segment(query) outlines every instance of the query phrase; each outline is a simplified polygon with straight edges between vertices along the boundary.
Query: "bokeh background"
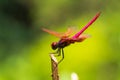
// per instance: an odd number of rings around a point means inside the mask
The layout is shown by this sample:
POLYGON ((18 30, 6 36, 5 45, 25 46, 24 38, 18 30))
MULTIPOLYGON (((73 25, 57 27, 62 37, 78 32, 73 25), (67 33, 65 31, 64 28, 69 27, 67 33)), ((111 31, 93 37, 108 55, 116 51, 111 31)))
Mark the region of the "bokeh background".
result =
POLYGON ((41 28, 43 27, 60 32, 66 31, 68 27, 76 26, 78 32, 97 12, 101 11, 102 13, 98 20, 88 29, 84 32, 87 34, 91 34, 91 38, 88 39, 81 43, 72 44, 64 49, 65 53, 65 58, 63 62, 59 66, 59 72, 60 80, 71 80, 71 75, 73 72, 77 74, 80 80, 120 80, 120 9, 119 0, 0 0, 0 80, 51 80, 51 64, 50 60, 49 53, 54 52, 51 48, 50 44, 55 41, 58 41, 59 39, 42 31, 41 28))

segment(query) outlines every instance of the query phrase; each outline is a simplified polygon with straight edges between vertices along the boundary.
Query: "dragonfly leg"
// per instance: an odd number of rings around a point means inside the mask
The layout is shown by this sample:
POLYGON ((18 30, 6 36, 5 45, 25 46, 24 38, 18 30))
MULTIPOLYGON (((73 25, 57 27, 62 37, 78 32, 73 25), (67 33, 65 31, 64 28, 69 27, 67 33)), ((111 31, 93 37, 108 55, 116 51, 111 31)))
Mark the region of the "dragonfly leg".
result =
POLYGON ((50 54, 55 54, 56 57, 61 56, 61 48, 57 48, 59 49, 55 52, 54 52, 50 54))
MULTIPOLYGON (((64 58, 64 51, 62 47, 62 59, 57 63, 59 64, 64 58)), ((61 52, 61 51, 60 50, 60 52, 61 52)), ((61 53, 60 54, 61 56, 61 53)))
POLYGON ((56 56, 61 56, 61 48, 58 48, 57 53, 59 54, 56 56))
POLYGON ((57 57, 62 55, 62 59, 61 57, 60 61, 58 61, 58 65, 64 58, 64 52, 63 48, 57 48, 59 49, 55 52, 50 54, 57 54, 54 56, 58 56, 57 57), (61 52, 62 49, 62 54, 61 52))

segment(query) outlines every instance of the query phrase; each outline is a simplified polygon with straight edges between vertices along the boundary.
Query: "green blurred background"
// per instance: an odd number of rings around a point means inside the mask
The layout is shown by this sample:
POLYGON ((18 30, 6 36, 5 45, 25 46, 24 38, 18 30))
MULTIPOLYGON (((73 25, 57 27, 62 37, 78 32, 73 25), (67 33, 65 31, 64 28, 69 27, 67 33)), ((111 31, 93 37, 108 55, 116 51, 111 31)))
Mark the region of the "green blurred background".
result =
POLYGON ((77 27, 78 31, 85 25, 86 25, 91 18, 98 12, 101 11, 102 13, 98 20, 88 29, 84 32, 91 35, 91 38, 88 39, 81 43, 72 44, 64 49, 65 53, 65 58, 63 62, 59 66, 59 70, 60 80, 71 80, 71 75, 74 71, 78 75, 80 80, 120 80, 120 24, 120 4, 119 6, 120 1, 118 0, 91 0, 36 0, 0 0, 0 80, 51 80, 51 61, 50 63, 49 53, 54 52, 51 48, 50 44, 55 41, 58 41, 59 39, 42 31, 41 28, 43 27, 57 31, 62 32, 66 31, 68 27, 75 26, 77 27))

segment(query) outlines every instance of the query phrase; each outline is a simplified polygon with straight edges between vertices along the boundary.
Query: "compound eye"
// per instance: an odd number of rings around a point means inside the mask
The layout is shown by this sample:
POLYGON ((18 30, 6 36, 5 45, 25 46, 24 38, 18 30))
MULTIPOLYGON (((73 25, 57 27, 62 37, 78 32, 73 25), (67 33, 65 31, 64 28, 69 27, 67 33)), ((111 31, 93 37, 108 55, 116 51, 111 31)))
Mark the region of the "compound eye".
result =
POLYGON ((52 49, 55 50, 57 49, 57 42, 53 42, 51 45, 52 49))

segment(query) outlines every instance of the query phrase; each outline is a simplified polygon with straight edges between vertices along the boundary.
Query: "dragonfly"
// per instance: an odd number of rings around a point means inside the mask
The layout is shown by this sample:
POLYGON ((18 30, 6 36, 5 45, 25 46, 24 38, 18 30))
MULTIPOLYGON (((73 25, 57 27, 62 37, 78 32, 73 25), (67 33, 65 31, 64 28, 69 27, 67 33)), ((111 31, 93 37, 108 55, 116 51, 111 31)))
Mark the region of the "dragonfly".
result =
POLYGON ((63 50, 66 46, 70 46, 69 45, 74 43, 77 42, 81 42, 85 40, 85 39, 89 37, 89 35, 85 35, 81 34, 91 25, 93 24, 91 23, 94 23, 99 16, 100 16, 101 12, 99 12, 87 23, 81 30, 71 37, 70 38, 70 34, 74 31, 70 28, 68 28, 68 29, 65 33, 61 33, 54 31, 44 28, 41 29, 46 32, 59 38, 61 39, 57 42, 53 42, 51 45, 52 49, 55 50, 57 49, 58 50, 54 53, 57 53, 57 56, 61 56, 62 54, 62 57, 60 61, 57 63, 60 63, 64 58, 64 50, 63 50))

